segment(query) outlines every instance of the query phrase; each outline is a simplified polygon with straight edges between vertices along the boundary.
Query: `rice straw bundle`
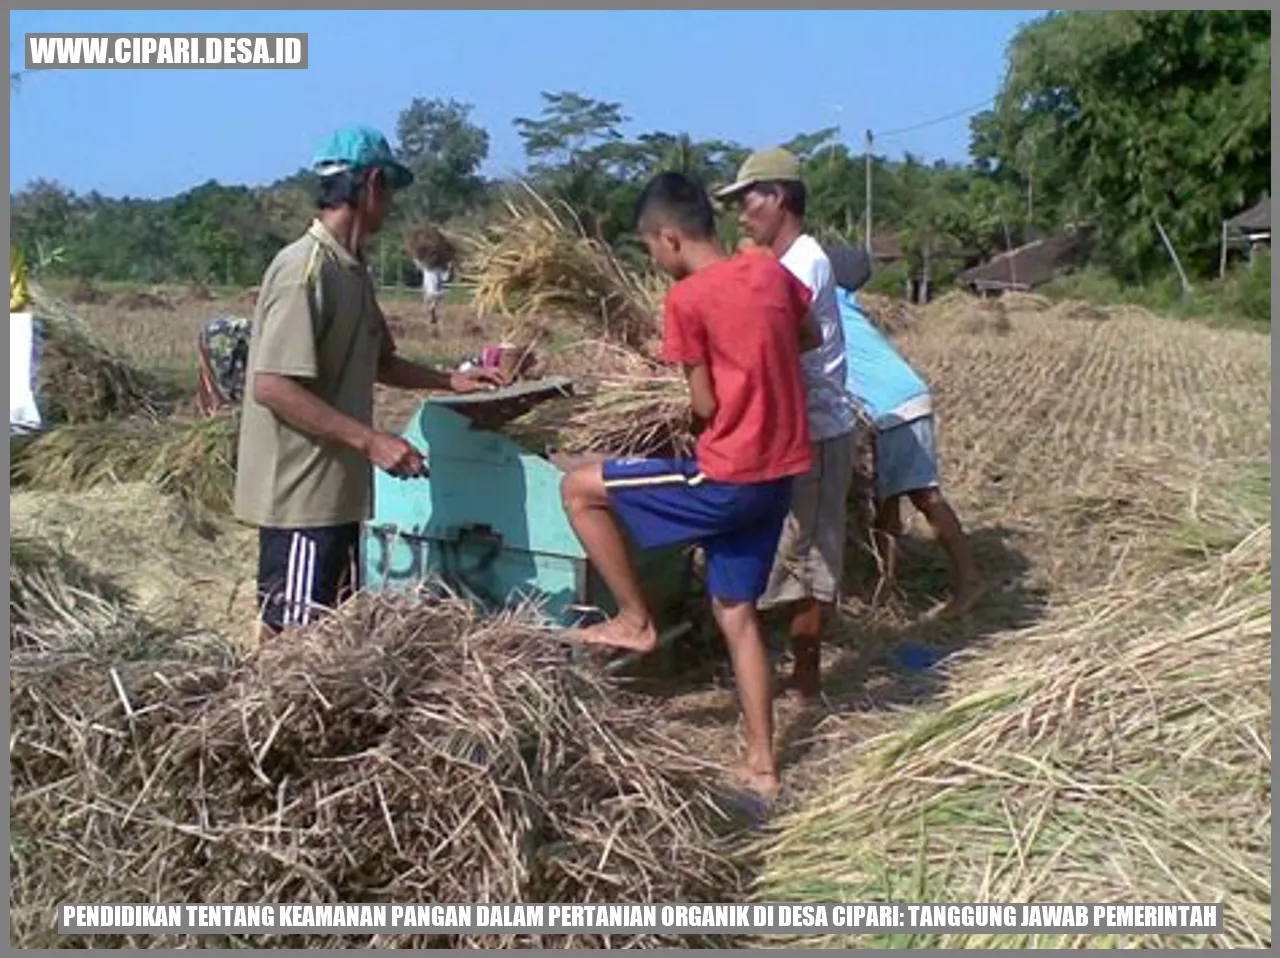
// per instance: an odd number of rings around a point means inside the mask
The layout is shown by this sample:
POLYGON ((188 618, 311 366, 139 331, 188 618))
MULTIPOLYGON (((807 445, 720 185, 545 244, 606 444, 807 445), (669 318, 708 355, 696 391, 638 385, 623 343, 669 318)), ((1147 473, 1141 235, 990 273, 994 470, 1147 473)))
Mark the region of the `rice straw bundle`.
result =
POLYGON ((675 376, 654 374, 627 377, 617 376, 600 379, 584 395, 544 403, 507 426, 504 431, 513 438, 542 448, 546 451, 570 454, 604 453, 620 456, 652 456, 663 457, 691 455, 693 447, 692 422, 687 388, 683 380, 675 376))
POLYGON ((152 377, 138 370, 100 341, 70 309, 34 284, 31 288, 33 305, 32 310, 40 327, 40 344, 37 373, 37 394, 43 417, 54 424, 99 422, 113 418, 137 414, 154 415, 157 411, 158 386, 152 377))
POLYGON ((425 226, 412 231, 405 244, 411 258, 433 269, 445 269, 457 260, 457 250, 453 242, 439 228, 432 226, 425 226))
MULTIPOLYGON (((1011 634, 993 647, 957 654, 947 671, 947 701, 859 748, 856 767, 840 773, 801 809, 778 821, 760 851, 766 863, 758 894, 766 901, 1044 901, 1223 902, 1226 931, 1195 945, 1266 947, 1270 945, 1271 528, 1268 523, 1224 558, 1154 581, 1147 574, 1089 595, 1041 626, 1011 634)), ((1015 931, 997 936, 939 933, 915 937, 918 947, 1175 947, 1189 943, 1185 936, 1156 934, 1127 936, 1036 935, 1015 931)), ((833 933, 801 942, 824 947, 884 946, 891 940, 871 934, 863 938, 833 933)))
POLYGON ((42 540, 26 536, 10 536, 10 611, 11 649, 44 650, 93 643, 97 636, 109 633, 112 625, 119 619, 123 596, 120 591, 89 573, 74 557, 42 540))
POLYGON ((661 301, 666 285, 656 277, 633 273, 606 243, 588 235, 568 205, 543 199, 533 188, 523 184, 521 199, 506 199, 506 216, 472 239, 473 253, 467 274, 474 286, 474 301, 481 314, 493 311, 511 317, 532 319, 548 313, 564 314, 582 322, 592 335, 638 348, 660 334, 661 301))
MULTIPOLYGON (((650 710, 623 701, 611 687, 566 667, 562 648, 510 618, 480 620, 461 602, 362 597, 326 623, 268 644, 255 660, 238 667, 212 658, 150 662, 103 655, 14 655, 11 670, 12 726, 13 936, 27 946, 52 943, 47 909, 68 897, 102 902, 585 902, 733 901, 741 894, 742 875, 727 855, 723 831, 733 823, 711 785, 715 775, 657 729, 650 710)), ((298 937, 227 935, 197 939, 210 946, 402 947, 647 947, 708 941, 697 933, 605 937, 586 928, 564 935, 306 935, 298 937)), ((96 936, 94 945, 193 945, 177 935, 137 941, 121 936, 96 936)))
POLYGON ((103 485, 142 481, 195 504, 219 512, 230 512, 234 491, 235 460, 238 435, 238 415, 200 420, 122 420, 63 427, 36 438, 11 459, 11 483, 49 490, 73 491, 103 485))

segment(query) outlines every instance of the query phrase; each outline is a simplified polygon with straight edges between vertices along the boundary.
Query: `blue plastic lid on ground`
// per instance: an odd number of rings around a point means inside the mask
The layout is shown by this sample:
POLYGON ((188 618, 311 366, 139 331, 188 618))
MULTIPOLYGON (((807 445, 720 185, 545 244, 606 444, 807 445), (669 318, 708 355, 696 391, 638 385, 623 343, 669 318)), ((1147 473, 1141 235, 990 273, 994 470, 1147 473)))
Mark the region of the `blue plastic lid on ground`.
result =
POLYGON ((942 655, 940 651, 926 646, 910 644, 902 644, 894 648, 890 653, 891 660, 896 667, 906 671, 921 671, 929 669, 941 659, 942 655))

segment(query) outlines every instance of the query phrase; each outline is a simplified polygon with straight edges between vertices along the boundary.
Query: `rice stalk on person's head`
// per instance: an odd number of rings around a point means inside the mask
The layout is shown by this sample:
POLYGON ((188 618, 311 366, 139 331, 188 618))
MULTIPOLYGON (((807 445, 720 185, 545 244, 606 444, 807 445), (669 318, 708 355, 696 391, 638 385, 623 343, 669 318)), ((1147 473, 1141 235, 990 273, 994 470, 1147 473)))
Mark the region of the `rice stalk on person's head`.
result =
POLYGON ((425 225, 409 232, 406 242, 406 248, 412 258, 432 269, 444 269, 456 261, 458 254, 457 247, 447 234, 435 226, 425 225))
POLYGON ((654 373, 649 375, 607 377, 594 382, 583 394, 542 404, 503 428, 506 435, 547 452, 571 454, 605 453, 618 456, 691 456, 694 443, 687 385, 678 376, 654 373))
MULTIPOLYGON (((856 762, 799 809, 779 820, 759 851, 765 863, 756 893, 765 901, 1039 902, 1223 902, 1226 930, 1209 944, 1265 948, 1270 945, 1271 530, 1268 523, 1227 555, 1165 578, 1113 585, 1062 611, 1047 623, 1010 635, 977 653, 959 654, 946 672, 948 690, 941 706, 923 710, 901 727, 858 748, 856 762)), ((1177 946, 1205 939, 1163 934, 1093 937, 1084 934, 1036 935, 1015 930, 998 936, 945 933, 913 935, 910 944, 929 947, 1177 946)), ((804 940, 821 946, 885 945, 891 938, 870 932, 861 939, 836 933, 804 940)))
POLYGON ((661 299, 666 285, 656 277, 634 273, 603 240, 589 235, 571 208, 559 200, 548 200, 524 183, 516 195, 505 198, 505 215, 472 238, 467 275, 472 284, 474 304, 482 314, 492 312, 518 319, 534 319, 551 314, 562 315, 582 323, 591 335, 639 348, 660 334, 661 299))
MULTIPOLYGON (((725 842, 732 819, 714 790, 715 772, 664 736, 647 709, 630 704, 611 686, 569 667, 560 644, 511 618, 481 619, 462 602, 362 596, 327 621, 269 642, 255 659, 239 666, 178 663, 78 662, 74 692, 51 680, 48 659, 15 657, 11 672, 13 720, 14 938, 26 944, 51 943, 47 910, 67 898, 101 902, 508 902, 589 903, 735 900, 744 881, 725 842)), ((697 934, 605 936, 585 928, 561 935, 410 934, 384 939, 364 933, 201 938, 205 945, 367 946, 653 946, 701 941, 697 934)), ((192 945, 176 934, 145 941, 150 946, 192 945)), ((108 936, 93 943, 133 945, 127 936, 108 936)))
POLYGON ((106 345, 63 303, 36 285, 31 285, 32 308, 38 331, 36 390, 43 417, 53 424, 95 422, 131 415, 154 415, 158 409, 159 386, 152 376, 136 368, 106 345))
POLYGON ((145 482, 202 507, 219 512, 229 512, 233 500, 238 415, 201 420, 161 419, 157 420, 129 419, 64 426, 36 438, 11 459, 11 483, 44 489, 66 491, 127 482, 145 482))

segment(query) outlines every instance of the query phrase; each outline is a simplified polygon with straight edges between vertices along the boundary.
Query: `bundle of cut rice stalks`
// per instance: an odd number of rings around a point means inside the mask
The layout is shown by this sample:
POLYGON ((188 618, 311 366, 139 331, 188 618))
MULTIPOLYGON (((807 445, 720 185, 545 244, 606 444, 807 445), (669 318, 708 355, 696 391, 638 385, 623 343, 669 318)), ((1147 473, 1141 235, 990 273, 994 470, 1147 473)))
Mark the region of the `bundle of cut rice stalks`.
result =
POLYGON ((10 541, 10 615, 11 649, 46 650, 93 642, 96 636, 108 633, 121 617, 122 593, 88 571, 72 556, 48 542, 31 536, 12 535, 10 541))
POLYGON ((239 418, 235 415, 201 420, 162 419, 158 420, 129 419, 61 427, 37 438, 11 457, 11 484, 58 491, 72 491, 109 484, 143 482, 215 512, 230 512, 233 496, 239 418))
POLYGON ((411 231, 406 241, 406 248, 411 258, 433 269, 444 269, 456 262, 458 253, 455 245, 451 239, 437 227, 425 226, 411 231))
POLYGON ((473 250, 466 277, 473 284, 475 305, 482 314, 495 311, 507 317, 532 319, 557 313, 582 323, 592 336, 639 348, 660 334, 661 303, 666 284, 657 277, 632 272, 604 241, 588 235, 574 212, 564 203, 546 200, 532 188, 524 184, 519 197, 506 199, 506 215, 471 240, 473 250))
POLYGON ((97 422, 130 415, 156 415, 160 389, 154 378, 135 368, 96 337, 68 307, 34 284, 31 288, 32 310, 39 326, 39 347, 36 387, 43 415, 52 424, 97 422))
MULTIPOLYGON (((357 599, 330 621, 273 642, 245 666, 16 655, 11 663, 13 936, 26 945, 51 943, 47 909, 69 897, 102 902, 503 902, 592 903, 736 900, 743 889, 743 874, 728 854, 727 833, 736 823, 715 789, 716 771, 664 735, 648 709, 628 702, 611 686, 566 667, 562 648, 512 618, 480 619, 463 603, 365 597, 357 599)), ((711 943, 697 933, 605 936, 585 928, 563 935, 499 934, 250 936, 230 932, 198 943, 219 946, 402 947, 640 947, 711 943)), ((136 940, 123 936, 97 936, 92 944, 163 947, 194 944, 178 935, 136 940)))
POLYGON ((1141 935, 932 933, 911 936, 826 934, 803 943, 828 947, 883 947, 894 943, 933 948, 1177 947, 1182 945, 1266 948, 1271 945, 1271 529, 1268 523, 1225 556, 1159 580, 1142 574, 1086 597, 1043 624, 952 659, 945 702, 907 717, 896 730, 858 746, 856 758, 803 807, 778 822, 763 848, 762 901, 1054 902, 1223 902, 1225 931, 1207 939, 1156 933, 1141 935))
POLYGON ((694 444, 688 390, 683 380, 670 374, 604 377, 582 394, 542 404, 503 428, 507 435, 546 454, 559 453, 571 455, 604 453, 615 456, 664 457, 691 455, 694 444))

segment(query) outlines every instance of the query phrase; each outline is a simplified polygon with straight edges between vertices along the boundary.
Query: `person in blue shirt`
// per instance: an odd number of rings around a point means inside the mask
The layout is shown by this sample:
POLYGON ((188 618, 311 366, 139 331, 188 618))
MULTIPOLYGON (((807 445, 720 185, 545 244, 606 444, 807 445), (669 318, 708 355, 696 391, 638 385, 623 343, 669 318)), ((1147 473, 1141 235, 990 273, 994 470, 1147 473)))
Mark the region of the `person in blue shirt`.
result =
POLYGON ((875 507, 874 538, 884 567, 884 586, 892 585, 897 573, 897 541, 901 533, 901 498, 907 498, 924 516, 949 557, 953 578, 953 596, 941 612, 955 616, 969 611, 983 593, 983 586, 959 519, 941 491, 936 453, 931 388, 862 310, 855 291, 870 277, 870 261, 866 252, 846 245, 829 250, 846 344, 849 391, 875 428, 875 507))

